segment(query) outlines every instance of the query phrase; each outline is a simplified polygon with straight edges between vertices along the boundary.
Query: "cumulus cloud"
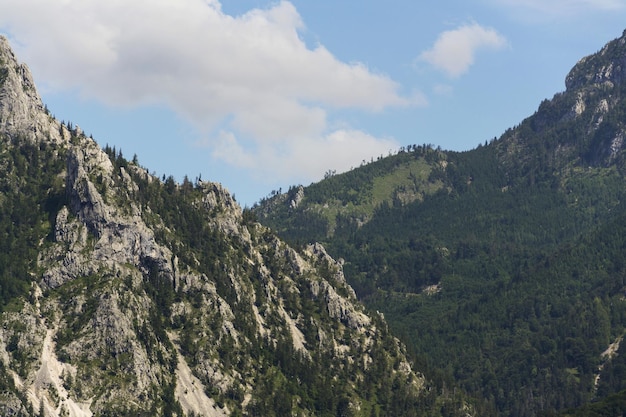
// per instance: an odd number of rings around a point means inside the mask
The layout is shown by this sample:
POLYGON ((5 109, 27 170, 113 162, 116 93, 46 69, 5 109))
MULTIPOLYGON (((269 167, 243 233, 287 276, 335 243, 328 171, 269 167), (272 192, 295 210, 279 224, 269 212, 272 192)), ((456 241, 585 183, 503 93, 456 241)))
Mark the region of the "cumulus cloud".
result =
POLYGON ((338 152, 354 152, 355 148, 369 151, 388 147, 388 141, 361 134, 334 132, 328 127, 329 113, 344 108, 379 111, 388 107, 413 105, 420 96, 404 97, 399 93, 399 85, 386 76, 375 72, 360 63, 344 63, 322 45, 308 47, 300 36, 305 27, 300 15, 290 2, 282 1, 264 9, 254 9, 237 17, 224 13, 218 0, 68 0, 57 2, 46 0, 3 0, 0 5, 0 28, 8 34, 21 59, 27 62, 44 88, 54 91, 76 91, 84 97, 115 106, 166 105, 199 128, 205 135, 216 156, 227 159, 235 152, 240 160, 229 162, 251 166, 264 158, 254 158, 250 149, 255 149, 278 164, 279 153, 269 151, 280 145, 287 149, 286 154, 299 162, 289 169, 317 171, 298 160, 306 146, 310 156, 315 143, 327 148, 322 159, 342 158, 338 152), (244 149, 235 137, 245 137, 253 147, 244 149))
POLYGON ((480 49, 490 49, 495 50, 500 49, 506 46, 507 42, 505 38, 493 29, 483 27, 476 23, 464 25, 454 30, 446 31, 440 34, 433 47, 423 52, 419 55, 418 60, 424 61, 436 68, 443 71, 450 77, 458 77, 467 71, 474 62, 476 54, 480 49))
POLYGON ((339 129, 321 137, 303 137, 297 140, 275 143, 262 143, 258 149, 253 150, 243 145, 231 132, 222 132, 218 146, 214 148, 214 156, 227 161, 234 166, 250 171, 255 178, 291 178, 298 182, 302 182, 313 179, 320 179, 328 170, 345 171, 369 161, 373 157, 379 155, 385 155, 398 149, 399 143, 391 138, 378 138, 359 130, 345 129, 339 129))

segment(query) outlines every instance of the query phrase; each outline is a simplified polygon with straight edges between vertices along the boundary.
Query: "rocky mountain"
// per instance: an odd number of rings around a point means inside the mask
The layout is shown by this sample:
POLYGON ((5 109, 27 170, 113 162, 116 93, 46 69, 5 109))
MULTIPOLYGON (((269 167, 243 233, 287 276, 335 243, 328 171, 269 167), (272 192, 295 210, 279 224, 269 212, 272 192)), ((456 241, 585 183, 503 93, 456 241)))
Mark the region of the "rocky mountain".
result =
POLYGON ((177 183, 171 177, 163 180, 153 176, 135 160, 127 161, 119 150, 100 146, 77 127, 56 120, 42 103, 26 65, 18 63, 6 39, 0 38, 0 359, 0 414, 6 416, 111 416, 342 415, 439 415, 443 412, 468 415, 472 409, 456 396, 440 396, 408 361, 402 345, 389 332, 382 315, 369 315, 344 279, 342 263, 331 258, 322 245, 314 243, 296 251, 246 213, 219 184, 201 181, 177 183))
POLYGON ((626 143, 626 32, 596 53, 580 60, 565 78, 565 90, 542 102, 532 115, 500 136, 466 152, 448 152, 430 145, 412 145, 346 173, 332 176, 306 187, 294 186, 285 193, 274 192, 252 209, 260 220, 296 246, 320 240, 332 256, 344 258, 345 277, 368 307, 383 312, 392 329, 420 361, 491 405, 499 416, 534 416, 580 406, 626 388, 626 349, 622 340, 626 327, 624 240, 626 233, 626 143))
POLYGON ((626 33, 621 37, 610 42, 597 53, 581 59, 572 69, 565 79, 566 91, 555 95, 551 100, 544 100, 534 115, 523 122, 518 129, 509 131, 503 137, 499 145, 504 154, 499 158, 510 165, 519 165, 538 152, 547 153, 551 158, 545 161, 544 166, 558 169, 572 163, 582 166, 603 167, 615 166, 623 171, 624 120, 623 107, 624 98, 623 94, 626 71, 626 33))

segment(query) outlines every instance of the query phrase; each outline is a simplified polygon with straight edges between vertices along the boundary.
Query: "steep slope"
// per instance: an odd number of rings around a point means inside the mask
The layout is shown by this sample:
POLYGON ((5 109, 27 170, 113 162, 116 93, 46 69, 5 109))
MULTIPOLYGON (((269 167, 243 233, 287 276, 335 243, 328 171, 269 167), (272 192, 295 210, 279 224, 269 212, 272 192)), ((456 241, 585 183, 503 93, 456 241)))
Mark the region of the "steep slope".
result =
POLYGON ((343 258, 346 277, 370 309, 382 311, 393 329, 421 360, 459 382, 466 390, 491 402, 501 415, 533 416, 547 410, 574 407, 620 389, 619 366, 610 366, 615 359, 602 354, 620 341, 624 333, 623 258, 622 231, 626 194, 623 138, 626 134, 625 33, 596 53, 579 61, 566 78, 566 90, 541 103, 536 113, 494 140, 469 152, 445 152, 422 146, 412 146, 386 158, 307 187, 293 188, 287 193, 271 196, 253 209, 262 221, 292 243, 304 244, 312 240, 322 241, 332 256, 343 258), (376 201, 372 192, 383 182, 389 198, 376 201), (373 207, 365 217, 358 214, 364 206, 373 207))
POLYGON ((501 160, 509 168, 529 172, 537 168, 538 161, 542 170, 561 170, 569 168, 572 163, 581 168, 614 166, 623 173, 624 167, 624 156, 625 106, 624 102, 626 65, 626 31, 623 36, 610 42, 595 54, 581 59, 568 74, 565 81, 566 91, 555 95, 551 100, 544 100, 535 114, 522 122, 516 129, 512 129, 503 135, 498 146, 501 160))
POLYGON ((77 128, 61 124, 46 112, 27 68, 17 62, 5 38, 0 38, 0 291, 2 314, 0 318, 0 415, 87 416, 125 415, 206 416, 241 415, 439 415, 443 408, 467 415, 468 407, 454 398, 434 397, 422 375, 412 369, 399 342, 389 334, 382 316, 367 314, 344 279, 341 263, 334 261, 318 243, 297 252, 243 212, 220 184, 199 181, 176 184, 172 177, 163 182, 110 148, 103 150, 77 128))
POLYGON ((419 202, 443 189, 445 185, 436 174, 447 166, 446 154, 439 149, 435 149, 430 145, 415 145, 400 150, 397 154, 385 158, 381 157, 356 169, 339 175, 328 174, 323 181, 312 184, 308 187, 298 186, 291 187, 286 193, 274 191, 254 206, 253 211, 261 220, 292 242, 303 243, 343 234, 370 221, 380 207, 395 205, 406 205, 416 201, 419 202))

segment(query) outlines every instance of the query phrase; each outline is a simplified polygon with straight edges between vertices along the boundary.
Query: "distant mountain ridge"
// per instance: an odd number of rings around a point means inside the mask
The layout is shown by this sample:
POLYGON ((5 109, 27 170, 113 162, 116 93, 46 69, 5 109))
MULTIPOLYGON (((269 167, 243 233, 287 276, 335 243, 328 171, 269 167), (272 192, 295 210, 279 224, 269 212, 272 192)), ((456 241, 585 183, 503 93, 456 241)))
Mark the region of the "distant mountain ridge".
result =
POLYGON ((221 185, 202 181, 177 183, 171 177, 163 182, 113 148, 102 148, 70 123, 62 124, 49 114, 38 95, 28 68, 17 61, 5 38, 0 38, 0 321, 0 414, 8 416, 86 416, 361 415, 441 415, 442 408, 462 416, 473 410, 462 398, 441 394, 408 362, 403 346, 389 332, 382 316, 367 313, 344 278, 342 264, 331 258, 319 243, 296 251, 243 211, 221 185))
POLYGON ((252 209, 259 219, 294 245, 320 240, 332 256, 343 259, 346 278, 369 308, 384 312, 392 330, 401 336, 414 356, 493 406, 500 415, 530 416, 578 406, 625 388, 626 351, 622 342, 626 324, 625 242, 626 161, 625 157, 626 117, 626 32, 596 53, 580 60, 566 77, 566 90, 541 103, 535 113, 497 138, 466 152, 449 152, 426 145, 409 146, 392 155, 310 185, 269 196, 252 209), (609 346, 619 346, 616 356, 602 355, 609 346))
MULTIPOLYGON (((615 165, 622 169, 624 123, 622 104, 626 66, 626 34, 609 43, 596 54, 581 59, 565 78, 566 91, 557 94, 550 100, 544 100, 534 115, 526 119, 515 128, 508 129, 493 146, 498 150, 495 154, 497 161, 491 161, 504 169, 519 170, 503 174, 523 177, 528 173, 519 171, 525 160, 534 158, 538 147, 551 153, 546 167, 552 169, 554 162, 563 165, 555 168, 564 168, 573 164, 580 166, 615 165), (571 134, 574 129, 581 131, 571 134)), ((277 203, 284 202, 285 206, 293 210, 301 203, 334 207, 332 200, 336 200, 345 210, 338 208, 339 213, 354 211, 369 219, 375 208, 382 203, 409 204, 439 190, 442 184, 436 181, 436 171, 446 169, 448 155, 453 155, 457 152, 446 152, 429 144, 402 147, 396 155, 378 159, 349 172, 337 175, 329 175, 324 180, 307 187, 295 186, 285 193, 274 193, 257 204, 255 208, 256 213, 272 222, 270 212, 278 210, 277 203), (390 183, 386 188, 378 184, 384 177, 390 183), (350 184, 342 188, 341 181, 350 184), (368 195, 373 191, 376 195, 368 195)), ((503 186, 508 186, 505 179, 503 186)))

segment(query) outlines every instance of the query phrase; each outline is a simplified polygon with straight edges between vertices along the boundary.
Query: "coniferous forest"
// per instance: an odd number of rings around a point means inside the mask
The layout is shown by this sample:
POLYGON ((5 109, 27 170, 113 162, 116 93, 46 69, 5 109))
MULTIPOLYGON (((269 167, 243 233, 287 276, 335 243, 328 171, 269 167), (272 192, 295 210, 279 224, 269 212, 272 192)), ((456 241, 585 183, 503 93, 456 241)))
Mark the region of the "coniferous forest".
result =
POLYGON ((393 331, 406 343, 414 359, 443 383, 454 383, 471 396, 481 399, 497 415, 525 416, 546 415, 567 409, 566 415, 604 415, 622 403, 620 393, 626 386, 626 346, 621 342, 626 328, 626 209, 625 162, 622 141, 626 124, 626 86, 621 75, 607 76, 606 67, 616 68, 626 55, 623 38, 608 44, 601 52, 581 61, 566 78, 567 90, 540 104, 536 113, 501 135, 468 152, 447 152, 430 145, 410 146, 341 175, 331 175, 307 187, 293 187, 285 193, 273 193, 252 209, 261 219, 294 244, 322 241, 333 256, 344 259, 345 276, 369 309, 383 312, 393 331), (593 414, 577 414, 576 408, 593 402, 596 407, 581 409, 593 414))
MULTIPOLYGON (((330 169, 321 182, 274 192, 243 212, 220 185, 185 178, 179 185, 172 176, 160 179, 107 145, 103 150, 70 125, 59 124, 47 113, 40 119, 60 130, 56 141, 33 128, 0 133, 0 306, 3 318, 0 342, 5 348, 0 367, 0 407, 14 415, 35 415, 33 398, 40 397, 39 415, 60 414, 66 404, 94 407, 95 415, 193 415, 206 404, 225 415, 517 416, 626 416, 626 43, 625 35, 578 63, 565 78, 566 90, 539 104, 537 112, 502 134, 466 152, 446 151, 429 144, 407 146, 340 175, 330 169), (198 384, 201 400, 192 405, 184 399, 198 384), (67 373, 50 377, 51 363, 67 373)), ((0 87, 16 78, 8 69, 0 75, 0 87)))

